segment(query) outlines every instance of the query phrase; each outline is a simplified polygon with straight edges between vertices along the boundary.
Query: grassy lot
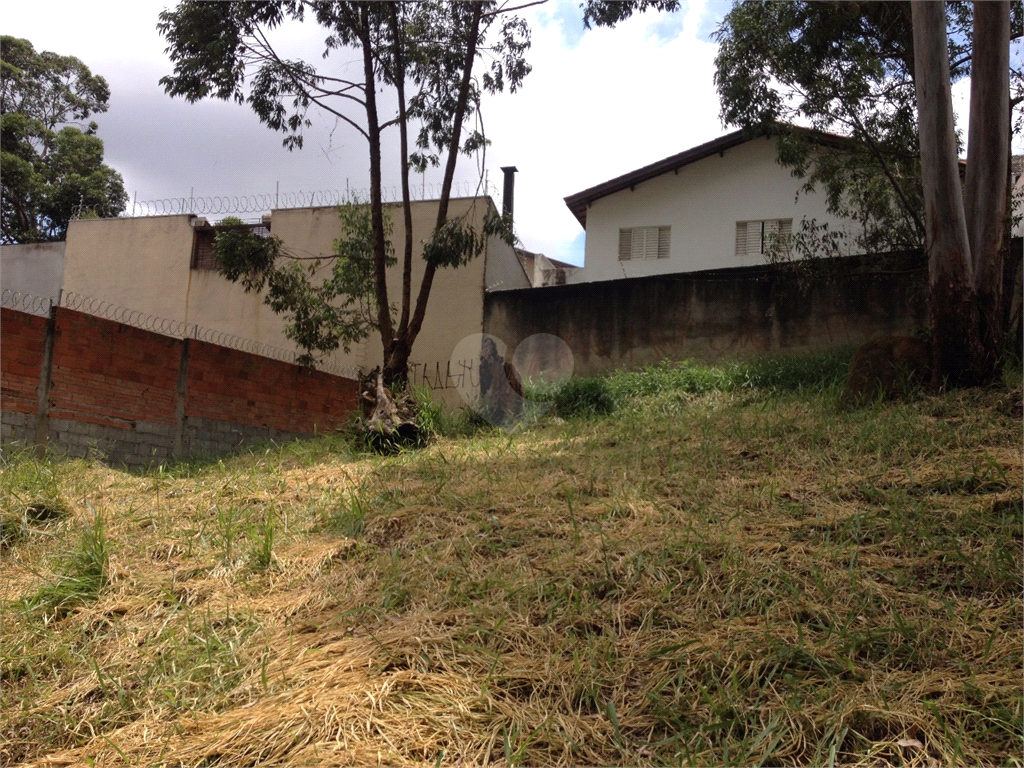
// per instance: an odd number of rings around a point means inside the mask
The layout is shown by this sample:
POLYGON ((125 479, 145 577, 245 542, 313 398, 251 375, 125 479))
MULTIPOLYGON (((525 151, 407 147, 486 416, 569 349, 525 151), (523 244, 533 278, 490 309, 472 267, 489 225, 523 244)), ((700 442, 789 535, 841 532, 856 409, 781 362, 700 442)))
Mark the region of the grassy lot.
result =
POLYGON ((256 451, 229 460, 127 473, 92 462, 49 463, 8 456, 3 473, 1 763, 43 765, 665 765, 1021 765, 1024 610, 1022 606, 1022 438, 1020 373, 994 389, 951 392, 849 411, 835 409, 842 361, 820 357, 803 363, 723 368, 667 367, 572 386, 558 402, 564 419, 551 416, 514 435, 490 431, 436 440, 424 450, 383 458, 356 452, 342 436, 256 451))

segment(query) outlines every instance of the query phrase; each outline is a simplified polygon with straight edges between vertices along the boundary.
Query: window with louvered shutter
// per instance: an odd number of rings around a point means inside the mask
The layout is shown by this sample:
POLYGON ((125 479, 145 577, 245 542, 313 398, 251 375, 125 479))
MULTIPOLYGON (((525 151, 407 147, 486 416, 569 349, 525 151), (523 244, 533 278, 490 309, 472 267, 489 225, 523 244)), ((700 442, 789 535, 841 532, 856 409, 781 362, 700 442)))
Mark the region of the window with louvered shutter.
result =
POLYGON ((735 256, 742 256, 746 254, 746 242, 747 222, 736 222, 735 247, 735 256))
POLYGON ((663 226, 658 228, 658 235, 657 258, 661 259, 669 257, 670 249, 670 238, 671 226, 663 226))
POLYGON ((619 261, 631 260, 632 238, 632 230, 628 229, 620 229, 619 236, 619 261))
POLYGON ((640 227, 619 230, 619 261, 669 258, 671 226, 661 226, 659 227, 640 227))
POLYGON ((773 219, 752 221, 736 222, 735 251, 736 256, 762 255, 776 242, 787 242, 792 234, 792 219, 773 219))

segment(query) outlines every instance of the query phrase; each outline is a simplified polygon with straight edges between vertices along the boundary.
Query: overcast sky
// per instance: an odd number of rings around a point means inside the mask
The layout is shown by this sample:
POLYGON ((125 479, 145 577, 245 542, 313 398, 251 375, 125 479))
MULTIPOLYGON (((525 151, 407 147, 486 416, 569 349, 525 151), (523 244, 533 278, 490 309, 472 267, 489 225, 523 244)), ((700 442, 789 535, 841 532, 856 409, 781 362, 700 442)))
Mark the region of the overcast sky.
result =
MULTIPOLYGON (((490 181, 501 189, 501 166, 516 165, 516 230, 525 247, 567 261, 582 263, 583 230, 564 204, 563 197, 726 133, 718 118, 719 106, 712 80, 716 46, 709 37, 731 5, 724 0, 683 0, 680 12, 641 14, 612 29, 584 30, 577 0, 553 0, 523 12, 532 27, 532 46, 527 56, 534 69, 518 93, 486 98, 483 123, 491 142, 484 164, 490 181)), ((368 158, 365 141, 353 129, 324 114, 310 113, 314 123, 302 150, 289 152, 281 146, 282 136, 263 126, 247 106, 210 100, 195 105, 165 95, 157 80, 173 70, 163 50, 166 44, 155 29, 158 12, 173 3, 148 0, 94 3, 42 0, 7 4, 1 22, 3 34, 26 38, 37 48, 77 57, 108 80, 111 89, 110 110, 97 117, 107 163, 122 173, 129 196, 140 201, 173 198, 358 189, 368 187, 368 158)), ((280 29, 277 38, 289 55, 319 60, 324 32, 312 22, 280 29)), ((462 158, 456 179, 472 185, 479 175, 473 160, 462 158)), ((385 158, 385 185, 399 183, 394 149, 385 158)), ((966 103, 967 82, 955 87, 957 105, 966 103)), ((439 183, 441 173, 428 171, 425 184, 439 183)), ((344 55, 331 65, 344 66, 344 55)))

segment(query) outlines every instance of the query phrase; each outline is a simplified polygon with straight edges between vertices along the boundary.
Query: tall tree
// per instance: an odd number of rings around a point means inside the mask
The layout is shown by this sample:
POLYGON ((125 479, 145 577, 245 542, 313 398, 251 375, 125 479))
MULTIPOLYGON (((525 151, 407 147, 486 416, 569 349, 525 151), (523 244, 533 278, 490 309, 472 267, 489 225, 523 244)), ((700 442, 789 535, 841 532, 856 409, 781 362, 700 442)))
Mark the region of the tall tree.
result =
POLYGON ((406 381, 409 356, 424 319, 435 274, 438 268, 459 266, 480 253, 485 232, 476 232, 463 221, 449 216, 449 204, 458 156, 475 152, 487 143, 479 119, 481 92, 516 91, 530 68, 523 56, 529 45, 529 31, 524 21, 491 0, 468 2, 328 2, 324 0, 286 0, 210 3, 187 0, 173 10, 161 12, 158 28, 166 39, 175 74, 160 79, 168 94, 195 101, 209 96, 248 104, 268 127, 286 133, 285 147, 300 148, 310 105, 316 105, 346 123, 367 141, 370 184, 369 212, 373 246, 373 280, 378 331, 383 345, 383 376, 388 385, 406 381), (389 252, 382 198, 382 138, 384 131, 397 125, 401 148, 399 163, 406 234, 401 256, 403 280, 399 315, 393 318, 386 279, 389 252), (425 274, 413 302, 411 209, 409 173, 430 166, 443 167, 443 180, 432 237, 424 244, 425 274), (359 77, 349 74, 352 69, 320 70, 310 62, 283 58, 270 41, 269 32, 287 21, 315 20, 326 32, 323 60, 342 50, 358 56, 359 77), (397 107, 392 113, 378 97, 385 87, 393 91, 397 107), (486 54, 490 65, 477 77, 476 66, 486 54))
POLYGON ((5 243, 45 242, 64 239, 69 220, 75 215, 114 217, 124 210, 127 199, 120 174, 103 163, 103 143, 96 135, 97 123, 85 121, 94 114, 107 111, 110 90, 104 78, 93 74, 78 58, 47 52, 37 53, 29 41, 7 36, 0 37, 0 163, 3 167, 0 212, 0 240, 5 243))
POLYGON ((946 28, 942 4, 917 0, 912 4, 919 128, 925 211, 926 249, 929 259, 930 309, 936 377, 944 377, 956 384, 977 384, 993 379, 997 373, 1002 336, 1002 275, 1003 244, 1009 216, 1007 178, 1010 112, 1009 82, 1010 2, 979 3, 974 10, 974 61, 971 90, 968 164, 965 185, 961 188, 951 94, 946 28))
MULTIPOLYGON (((715 79, 722 106, 723 123, 770 133, 779 133, 779 160, 805 179, 805 189, 824 192, 831 213, 860 223, 857 246, 863 252, 875 253, 921 247, 925 238, 918 147, 913 34, 909 4, 887 2, 747 2, 734 4, 715 34, 719 43, 715 79), (845 151, 820 152, 820 145, 805 132, 786 132, 779 124, 794 123, 849 137, 845 151)), ((971 74, 974 3, 952 1, 944 6, 950 76, 953 83, 971 74)), ((1024 80, 1018 67, 1012 72, 1015 91, 1012 107, 1019 110, 1024 100, 1024 80)), ((1015 36, 1020 36, 1024 11, 1015 3, 1012 22, 1015 36)))
MULTIPOLYGON (((943 210, 964 209, 965 202, 956 203, 948 179, 936 177, 922 188, 922 157, 943 153, 942 174, 958 176, 959 139, 952 125, 927 129, 942 143, 941 150, 919 144, 918 111, 941 109, 937 102, 922 106, 917 19, 909 4, 890 3, 736 2, 717 32, 716 84, 721 98, 723 122, 779 134, 779 160, 805 179, 805 190, 824 190, 830 213, 862 224, 856 245, 861 252, 873 253, 928 246, 932 275, 954 268, 948 258, 933 261, 935 237, 942 245, 959 241, 961 235, 929 228, 936 184, 944 190, 943 210), (805 132, 785 130, 779 123, 798 123, 849 137, 842 147, 825 153, 805 132)), ((995 206, 1003 220, 1008 215, 1006 193, 997 193, 992 162, 983 148, 999 142, 1008 152, 1010 116, 1024 104, 1024 79, 1019 67, 1009 67, 1009 40, 1021 37, 1024 7, 1018 2, 1005 9, 1007 27, 995 34, 985 19, 994 11, 989 3, 948 2, 933 6, 929 35, 933 84, 928 93, 935 100, 939 81, 948 93, 951 83, 971 75, 972 91, 971 146, 968 150, 966 215, 990 221, 995 206), (996 89, 1007 96, 998 108, 985 107, 985 122, 975 113, 975 100, 990 106, 996 89), (945 59, 945 74, 936 75, 939 55, 945 59), (941 26, 941 45, 933 39, 941 26)), ((939 355, 936 375, 964 382, 992 377, 1004 333, 1001 300, 1002 259, 986 244, 981 262, 969 246, 962 250, 964 284, 934 288, 932 322, 944 325, 933 337, 947 339, 950 349, 939 355), (982 301, 962 317, 975 317, 977 331, 960 337, 962 343, 974 344, 970 363, 960 371, 950 327, 967 328, 944 314, 960 311, 937 294, 948 290, 959 297, 970 295, 982 301)), ((969 241, 982 230, 994 238, 992 227, 962 224, 969 241)), ((1004 185, 1010 167, 1005 159, 1000 167, 1004 185)))

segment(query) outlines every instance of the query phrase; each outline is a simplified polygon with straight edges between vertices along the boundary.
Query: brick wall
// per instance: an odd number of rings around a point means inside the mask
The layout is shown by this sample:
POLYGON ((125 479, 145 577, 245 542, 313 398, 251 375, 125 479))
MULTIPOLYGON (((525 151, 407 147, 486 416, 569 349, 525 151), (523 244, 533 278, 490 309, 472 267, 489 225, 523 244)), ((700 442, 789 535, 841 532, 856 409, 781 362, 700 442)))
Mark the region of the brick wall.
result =
POLYGON ((65 308, 59 308, 56 319, 49 410, 50 418, 62 418, 128 430, 140 422, 170 425, 175 424, 176 386, 182 341, 65 308))
POLYGON ((97 451, 110 461, 132 465, 225 452, 247 442, 264 439, 289 439, 331 430, 343 425, 356 408, 357 382, 204 342, 176 339, 61 307, 54 309, 52 356, 45 413, 38 415, 38 400, 48 320, 5 308, 2 317, 2 387, 0 424, 3 443, 31 443, 42 434, 52 448, 78 457, 97 451))
POLYGON ((0 442, 6 443, 14 441, 27 442, 33 440, 38 406, 38 388, 43 360, 43 352, 47 329, 47 318, 5 308, 0 308, 0 407, 2 414, 0 421, 0 442))
POLYGON ((312 434, 339 427, 356 407, 356 390, 350 380, 203 342, 192 341, 188 369, 188 398, 185 409, 189 417, 220 419, 225 414, 232 414, 233 421, 250 426, 268 426, 273 424, 276 429, 301 434, 312 434))
POLYGON ((47 323, 47 318, 5 308, 0 308, 0 383, 0 405, 4 412, 11 412, 35 414, 38 406, 37 395, 47 323))

